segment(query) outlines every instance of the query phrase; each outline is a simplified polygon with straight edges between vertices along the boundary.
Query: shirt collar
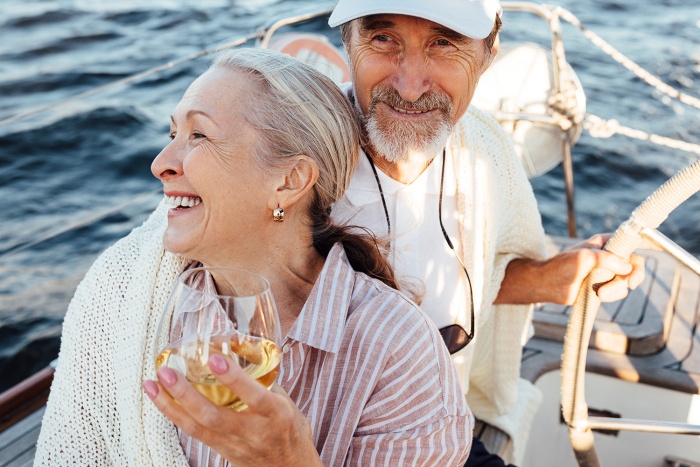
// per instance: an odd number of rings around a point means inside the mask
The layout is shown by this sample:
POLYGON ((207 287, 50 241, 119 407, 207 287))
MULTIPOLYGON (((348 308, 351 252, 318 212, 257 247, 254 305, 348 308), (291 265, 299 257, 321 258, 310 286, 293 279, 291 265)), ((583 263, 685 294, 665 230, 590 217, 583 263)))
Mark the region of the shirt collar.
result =
POLYGON ((335 353, 339 351, 355 281, 355 272, 350 265, 343 247, 341 243, 336 243, 331 249, 327 257, 323 268, 307 300, 294 324, 288 333, 288 337, 297 341, 322 350, 335 353))
MULTIPOLYGON (((360 148, 360 154, 357 166, 354 171, 349 185, 345 193, 345 197, 355 206, 363 206, 378 201, 380 197, 379 191, 375 177, 368 159, 363 150, 360 148)), ((382 177, 387 178, 379 169, 376 170, 382 181, 382 188, 386 195, 389 185, 385 189, 382 177)))
MULTIPOLYGON (((384 196, 391 196, 401 191, 410 192, 417 191, 424 194, 439 195, 442 164, 442 154, 439 154, 425 171, 411 184, 406 185, 394 180, 385 174, 378 168, 376 168, 384 196)), ((361 150, 359 160, 345 195, 353 206, 363 206, 380 200, 379 187, 366 154, 361 150)), ((445 157, 445 173, 443 191, 443 196, 454 196, 456 192, 456 182, 454 174, 454 165, 452 159, 451 151, 448 150, 445 157)))

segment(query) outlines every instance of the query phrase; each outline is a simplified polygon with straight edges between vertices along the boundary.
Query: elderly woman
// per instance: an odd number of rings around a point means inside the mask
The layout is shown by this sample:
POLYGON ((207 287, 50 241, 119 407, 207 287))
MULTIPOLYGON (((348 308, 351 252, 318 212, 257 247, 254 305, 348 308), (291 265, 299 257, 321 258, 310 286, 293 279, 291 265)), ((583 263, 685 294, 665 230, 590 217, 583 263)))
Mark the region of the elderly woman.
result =
POLYGON ((58 367, 39 441, 35 465, 310 465, 377 464, 463 465, 469 450, 472 420, 441 336, 422 312, 395 288, 392 272, 375 243, 331 222, 330 209, 345 191, 358 156, 358 133, 350 104, 332 82, 310 68, 280 53, 246 48, 222 55, 190 86, 172 116, 171 142, 154 160, 151 171, 163 182, 166 201, 145 224, 104 253, 87 274, 67 312, 58 367), (178 372, 162 367, 155 382, 153 355, 159 315, 179 273, 197 263, 246 269, 268 277, 278 306, 284 346, 277 386, 270 392, 227 358, 212 355, 208 363, 219 380, 239 395, 249 408, 239 412, 208 403, 178 372))

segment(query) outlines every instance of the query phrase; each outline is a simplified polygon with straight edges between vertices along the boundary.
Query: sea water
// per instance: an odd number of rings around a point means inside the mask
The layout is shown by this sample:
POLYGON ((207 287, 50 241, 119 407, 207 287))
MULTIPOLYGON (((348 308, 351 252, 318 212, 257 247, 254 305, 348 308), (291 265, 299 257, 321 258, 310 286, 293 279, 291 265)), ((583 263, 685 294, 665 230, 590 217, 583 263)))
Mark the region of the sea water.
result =
MULTIPOLYGON (((168 142, 169 115, 190 82, 206 68, 212 57, 205 57, 137 81, 0 127, 0 358, 0 392, 41 368, 57 356, 62 321, 68 301, 81 277, 98 254, 143 221, 161 199, 160 182, 150 174, 150 162, 168 142)), ((242 36, 277 15, 292 14, 323 3, 298 0, 124 0, 2 0, 0 8, 0 120, 43 106, 242 36)), ((700 96, 700 3, 683 0, 587 0, 548 1, 568 9, 588 27, 665 82, 691 95, 700 96)), ((574 150, 578 236, 613 231, 641 201, 677 171, 698 157, 619 136, 598 140, 584 132, 574 150)), ((589 113, 655 134, 700 143, 700 111, 667 98, 629 72, 587 41, 576 28, 563 24, 563 33, 568 59, 585 88, 589 113)), ((566 214, 561 167, 532 181, 547 232, 566 236, 566 214)), ((660 229, 692 253, 700 254, 700 199, 696 196, 676 211, 660 229)), ((543 20, 530 14, 507 12, 502 40, 549 41, 543 20)), ((324 19, 294 28, 303 31, 325 31, 324 19)))

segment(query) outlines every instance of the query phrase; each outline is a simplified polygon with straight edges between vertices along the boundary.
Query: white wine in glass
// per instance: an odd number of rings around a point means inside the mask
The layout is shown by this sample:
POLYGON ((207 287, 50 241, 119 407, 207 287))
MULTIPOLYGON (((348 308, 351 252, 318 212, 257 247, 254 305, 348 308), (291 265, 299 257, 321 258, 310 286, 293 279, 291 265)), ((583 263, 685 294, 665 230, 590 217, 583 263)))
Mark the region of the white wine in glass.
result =
POLYGON ((277 376, 281 356, 280 349, 281 340, 279 319, 268 280, 259 275, 239 269, 220 267, 201 267, 187 270, 180 275, 163 313, 159 327, 159 342, 164 340, 155 359, 156 370, 166 366, 181 373, 199 392, 216 405, 229 407, 235 410, 244 410, 246 406, 233 391, 219 382, 207 364, 210 355, 216 353, 233 359, 250 375, 269 389, 277 376))

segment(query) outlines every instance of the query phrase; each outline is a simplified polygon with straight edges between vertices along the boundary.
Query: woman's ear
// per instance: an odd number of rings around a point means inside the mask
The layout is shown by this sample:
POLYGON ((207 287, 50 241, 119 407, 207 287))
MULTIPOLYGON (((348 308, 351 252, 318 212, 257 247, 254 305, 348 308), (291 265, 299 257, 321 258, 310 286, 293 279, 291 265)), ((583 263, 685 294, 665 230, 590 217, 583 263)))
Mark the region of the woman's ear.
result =
POLYGON ((315 161, 311 158, 305 155, 300 155, 292 157, 287 171, 282 173, 280 182, 272 196, 269 205, 270 209, 274 209, 279 207, 283 209, 288 209, 306 196, 311 190, 319 178, 319 168, 315 161))

